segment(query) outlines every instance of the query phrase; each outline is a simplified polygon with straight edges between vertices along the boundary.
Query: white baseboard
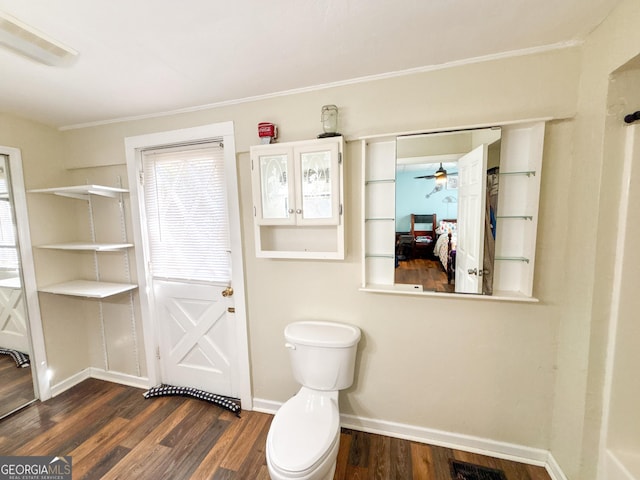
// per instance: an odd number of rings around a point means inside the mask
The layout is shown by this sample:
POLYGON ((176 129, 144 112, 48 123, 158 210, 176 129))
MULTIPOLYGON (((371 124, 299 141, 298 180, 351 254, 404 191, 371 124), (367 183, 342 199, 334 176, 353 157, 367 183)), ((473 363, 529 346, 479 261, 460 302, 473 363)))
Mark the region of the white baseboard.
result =
POLYGON ((640 456, 629 455, 627 459, 624 455, 620 455, 611 450, 606 450, 606 460, 605 469, 606 473, 605 478, 608 480, 638 480, 638 476, 634 475, 632 468, 637 474, 640 470, 640 456))
POLYGON ((150 387, 148 378, 144 377, 138 377, 120 372, 108 371, 92 367, 90 368, 91 374, 91 378, 108 381, 142 389, 149 389, 150 387))
POLYGON ((103 380, 143 389, 149 389, 149 380, 145 377, 138 377, 118 372, 108 371, 101 369, 89 367, 56 384, 51 387, 52 398, 60 394, 87 379, 92 378, 103 380))
POLYGON ((51 392, 52 398, 60 394, 85 380, 91 378, 90 369, 85 369, 75 374, 56 384, 51 386, 51 392))
POLYGON ((555 459, 549 451, 547 462, 545 467, 548 473, 552 480, 568 480, 564 473, 555 459))
MULTIPOLYGON (((383 435, 433 445, 515 461, 526 464, 545 467, 552 480, 568 480, 551 454, 546 450, 461 434, 443 431, 394 422, 361 417, 341 413, 341 426, 365 432, 383 435)), ((283 403, 262 399, 254 398, 253 410, 274 415, 283 403)))

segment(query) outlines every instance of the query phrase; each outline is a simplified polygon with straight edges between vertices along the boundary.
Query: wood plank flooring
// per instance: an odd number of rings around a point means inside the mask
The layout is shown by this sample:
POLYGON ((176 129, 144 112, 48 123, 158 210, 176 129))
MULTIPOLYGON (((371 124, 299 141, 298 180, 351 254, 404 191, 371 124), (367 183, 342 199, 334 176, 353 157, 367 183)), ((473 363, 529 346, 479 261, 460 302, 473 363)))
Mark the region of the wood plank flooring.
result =
MULTIPOLYGON (((242 412, 242 419, 218 407, 199 400, 180 397, 165 397, 146 400, 139 389, 91 379, 44 403, 37 402, 0 421, 0 455, 71 455, 74 479, 235 480, 269 480, 265 457, 265 443, 272 416, 255 412, 242 412)), ((453 459, 504 470, 507 480, 551 480, 544 469, 469 453, 347 429, 342 429, 335 480, 379 479, 410 480, 451 480, 448 460, 453 459)))
POLYGON ((33 383, 30 367, 18 368, 11 356, 2 354, 0 357, 0 417, 32 401, 35 397, 33 389, 33 383))
POLYGON ((399 265, 395 270, 395 283, 418 285, 422 285, 424 291, 447 292, 452 294, 455 290, 455 285, 448 283, 447 275, 439 260, 432 258, 411 258, 413 259, 399 261, 399 265))

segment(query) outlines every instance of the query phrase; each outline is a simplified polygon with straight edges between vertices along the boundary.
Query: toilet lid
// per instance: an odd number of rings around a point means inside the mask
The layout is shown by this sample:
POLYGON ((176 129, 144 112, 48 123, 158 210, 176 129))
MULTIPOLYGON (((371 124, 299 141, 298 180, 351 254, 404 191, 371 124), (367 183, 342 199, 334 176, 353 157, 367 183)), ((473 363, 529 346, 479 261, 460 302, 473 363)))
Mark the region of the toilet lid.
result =
POLYGON ((283 405, 276 414, 271 425, 269 435, 269 448, 271 460, 280 469, 291 472, 299 472, 307 470, 323 459, 329 451, 339 434, 339 413, 336 404, 328 397, 315 394, 307 395, 300 393, 283 405))

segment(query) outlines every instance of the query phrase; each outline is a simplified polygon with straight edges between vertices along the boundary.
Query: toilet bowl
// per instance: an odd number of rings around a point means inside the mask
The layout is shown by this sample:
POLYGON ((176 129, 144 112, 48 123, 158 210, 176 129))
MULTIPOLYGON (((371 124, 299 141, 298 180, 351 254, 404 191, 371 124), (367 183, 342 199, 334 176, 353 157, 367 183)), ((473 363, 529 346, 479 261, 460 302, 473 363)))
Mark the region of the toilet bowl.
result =
POLYGON ((283 405, 274 418, 268 436, 266 450, 267 462, 271 478, 275 480, 297 479, 301 480, 332 479, 339 445, 340 421, 337 403, 337 392, 318 392, 302 387, 298 394, 283 405))
POLYGON ((294 377, 302 386, 296 395, 282 405, 274 417, 267 437, 266 452, 268 470, 272 480, 332 480, 335 471, 340 437, 340 418, 338 404, 339 391, 350 386, 353 382, 356 348, 361 335, 359 328, 349 325, 330 322, 307 321, 290 324, 285 330, 286 346, 289 350, 294 377))

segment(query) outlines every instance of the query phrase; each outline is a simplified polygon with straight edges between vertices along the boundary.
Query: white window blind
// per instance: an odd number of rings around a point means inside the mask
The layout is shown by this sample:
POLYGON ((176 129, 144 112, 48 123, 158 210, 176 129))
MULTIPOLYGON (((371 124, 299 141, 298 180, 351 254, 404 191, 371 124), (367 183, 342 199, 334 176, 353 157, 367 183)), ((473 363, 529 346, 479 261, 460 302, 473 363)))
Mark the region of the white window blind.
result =
POLYGON ((194 148, 184 147, 143 152, 144 190, 153 277, 174 279, 229 283, 231 277, 230 248, 223 146, 216 144, 194 148))
POLYGON ((9 196, 7 178, 0 178, 0 270, 17 270, 19 267, 18 254, 16 244, 16 228, 13 219, 13 211, 9 196))

